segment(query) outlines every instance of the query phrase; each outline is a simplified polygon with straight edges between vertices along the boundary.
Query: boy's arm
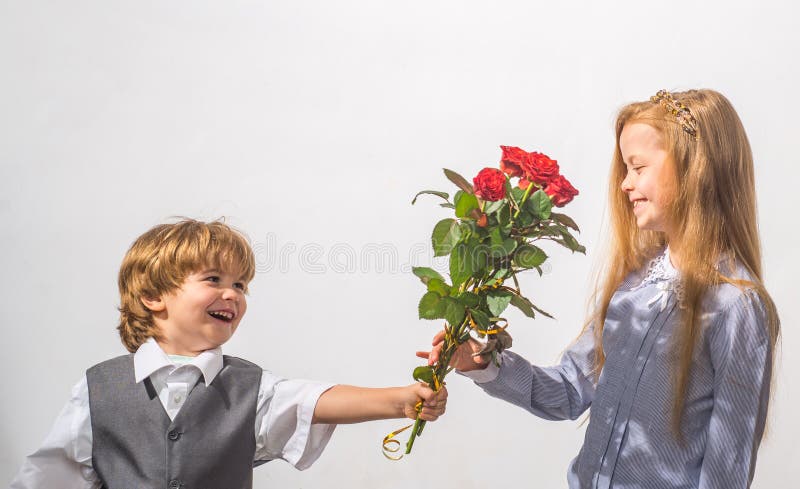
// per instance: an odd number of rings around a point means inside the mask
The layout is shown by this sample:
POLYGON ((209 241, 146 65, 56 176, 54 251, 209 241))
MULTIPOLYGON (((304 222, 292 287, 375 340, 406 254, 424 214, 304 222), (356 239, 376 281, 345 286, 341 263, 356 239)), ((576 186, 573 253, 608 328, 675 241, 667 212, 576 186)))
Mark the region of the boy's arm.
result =
POLYGON ((62 488, 67 489, 97 489, 102 486, 91 465, 92 439, 87 383, 85 377, 73 388, 71 398, 62 410, 49 433, 39 449, 27 457, 15 478, 11 483, 10 489, 62 488))
POLYGON ((413 419, 417 417, 416 405, 422 400, 422 408, 419 414, 421 419, 432 422, 445 412, 448 391, 443 386, 437 393, 424 384, 418 383, 403 387, 371 388, 343 385, 337 385, 326 391, 320 396, 315 408, 312 423, 340 424, 355 423, 374 420, 406 417, 413 419))

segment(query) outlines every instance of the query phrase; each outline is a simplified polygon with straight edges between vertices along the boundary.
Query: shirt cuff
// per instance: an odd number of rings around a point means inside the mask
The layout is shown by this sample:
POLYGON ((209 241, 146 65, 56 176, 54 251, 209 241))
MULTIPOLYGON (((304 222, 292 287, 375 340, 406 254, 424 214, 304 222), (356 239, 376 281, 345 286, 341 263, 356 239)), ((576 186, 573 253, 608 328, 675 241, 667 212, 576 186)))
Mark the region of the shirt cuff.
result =
POLYGON ((498 377, 500 369, 494 362, 490 361, 486 368, 482 369, 463 372, 458 370, 456 372, 472 380, 477 383, 487 383, 493 381, 498 377))
POLYGON ((293 445, 286 455, 286 460, 299 470, 304 470, 311 466, 321 455, 330 439, 337 424, 316 424, 312 423, 315 408, 320 396, 336 384, 319 384, 310 389, 307 399, 311 402, 306 402, 299 406, 298 426, 297 433, 307 435, 295 437, 293 445))
POLYGON ((309 467, 321 454, 330 439, 336 425, 332 424, 312 424, 315 407, 321 394, 333 386, 334 384, 295 379, 286 380, 264 370, 260 389, 256 417, 256 449, 254 460, 256 464, 275 459, 282 459, 301 470, 309 467))

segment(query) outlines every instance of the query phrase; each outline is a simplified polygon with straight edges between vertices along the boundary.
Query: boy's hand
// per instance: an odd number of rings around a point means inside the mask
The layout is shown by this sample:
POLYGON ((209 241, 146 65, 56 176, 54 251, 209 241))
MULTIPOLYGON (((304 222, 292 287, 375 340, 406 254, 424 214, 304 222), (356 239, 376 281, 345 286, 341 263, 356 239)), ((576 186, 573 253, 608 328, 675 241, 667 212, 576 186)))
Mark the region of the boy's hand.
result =
POLYGON ((422 408, 418 416, 425 421, 434 421, 445 412, 448 394, 446 387, 442 386, 439 391, 432 390, 429 386, 424 383, 409 384, 405 389, 406 393, 403 403, 403 412, 405 416, 412 419, 416 419, 418 414, 416 408, 418 402, 422 399, 422 408))
MULTIPOLYGON (((480 355, 476 355, 484 347, 479 343, 471 338, 459 346, 450 358, 450 366, 460 371, 466 371, 482 369, 486 368, 489 362, 480 355)), ((432 365, 438 361, 443 344, 445 335, 445 331, 441 331, 434 336, 432 343, 433 347, 430 352, 424 351, 419 351, 415 353, 419 357, 428 359, 428 365, 432 365)))

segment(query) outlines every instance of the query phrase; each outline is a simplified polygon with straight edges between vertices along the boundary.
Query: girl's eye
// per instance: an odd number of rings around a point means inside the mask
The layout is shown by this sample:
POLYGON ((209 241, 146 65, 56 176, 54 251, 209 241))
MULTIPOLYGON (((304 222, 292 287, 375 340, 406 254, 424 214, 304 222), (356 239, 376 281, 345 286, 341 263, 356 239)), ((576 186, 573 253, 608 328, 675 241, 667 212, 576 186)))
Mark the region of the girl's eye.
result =
POLYGON ((214 283, 219 283, 220 279, 218 276, 210 276, 206 278, 206 282, 207 281, 214 283))
POLYGON ((245 290, 245 284, 241 282, 236 282, 235 284, 234 282, 234 287, 239 289, 241 290, 245 290))

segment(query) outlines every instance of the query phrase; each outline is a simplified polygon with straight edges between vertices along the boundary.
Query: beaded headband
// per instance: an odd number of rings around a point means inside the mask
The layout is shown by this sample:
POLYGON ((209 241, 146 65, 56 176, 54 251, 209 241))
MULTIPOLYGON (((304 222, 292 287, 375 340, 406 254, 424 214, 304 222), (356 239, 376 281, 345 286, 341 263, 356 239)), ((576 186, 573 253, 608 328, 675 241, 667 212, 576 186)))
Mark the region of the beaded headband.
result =
POLYGON ((690 135, 693 139, 698 140, 700 139, 698 132, 697 123, 689 108, 684 106, 681 102, 675 100, 669 92, 662 89, 655 95, 650 98, 651 102, 658 103, 663 106, 666 111, 674 116, 684 131, 690 135))

